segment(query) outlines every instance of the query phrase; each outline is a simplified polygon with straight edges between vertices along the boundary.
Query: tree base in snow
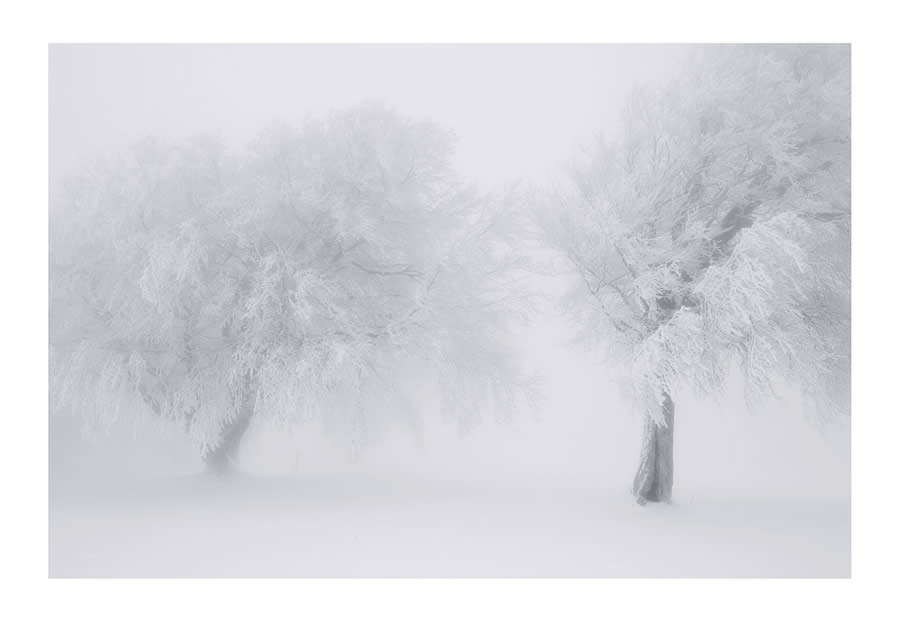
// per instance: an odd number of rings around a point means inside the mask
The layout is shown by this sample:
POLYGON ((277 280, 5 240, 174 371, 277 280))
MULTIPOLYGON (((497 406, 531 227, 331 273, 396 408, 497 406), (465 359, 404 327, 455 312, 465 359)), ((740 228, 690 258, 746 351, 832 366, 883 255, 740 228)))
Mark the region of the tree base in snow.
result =
POLYGON ((236 458, 231 457, 227 457, 223 459, 208 459, 204 461, 205 465, 205 473, 211 476, 220 477, 227 477, 232 475, 238 470, 236 458))
POLYGON ((640 464, 634 480, 632 490, 640 506, 649 502, 656 503, 671 503, 674 478, 674 405, 669 395, 664 396, 662 421, 658 423, 648 416, 645 422, 640 464))
POLYGON ((226 476, 238 470, 238 456, 241 442, 251 423, 255 409, 256 397, 254 391, 248 391, 248 395, 243 401, 236 418, 224 426, 219 444, 204 456, 204 461, 207 473, 219 476, 226 476))

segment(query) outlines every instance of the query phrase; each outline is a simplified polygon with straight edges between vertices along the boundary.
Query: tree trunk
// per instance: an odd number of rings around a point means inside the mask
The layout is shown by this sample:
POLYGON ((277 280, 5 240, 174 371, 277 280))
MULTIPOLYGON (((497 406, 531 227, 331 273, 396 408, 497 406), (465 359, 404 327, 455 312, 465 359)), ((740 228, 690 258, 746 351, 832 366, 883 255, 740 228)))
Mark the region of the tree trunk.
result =
POLYGON ((227 475, 235 471, 238 464, 238 455, 241 441, 251 422, 255 408, 255 392, 251 392, 251 395, 245 398, 235 419, 229 423, 223 428, 222 437, 218 445, 206 453, 204 460, 207 472, 216 475, 227 475))
POLYGON ((647 416, 645 420, 640 464, 634 479, 633 492, 639 504, 643 505, 648 502, 670 502, 671 498, 674 478, 674 404, 667 392, 662 405, 663 413, 663 426, 647 416))

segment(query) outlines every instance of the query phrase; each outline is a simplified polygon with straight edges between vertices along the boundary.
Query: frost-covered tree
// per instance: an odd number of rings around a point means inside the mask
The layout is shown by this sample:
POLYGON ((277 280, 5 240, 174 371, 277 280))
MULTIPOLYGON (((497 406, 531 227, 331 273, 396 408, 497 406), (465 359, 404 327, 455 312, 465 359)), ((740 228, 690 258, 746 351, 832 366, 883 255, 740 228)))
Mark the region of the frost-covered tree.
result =
POLYGON ((542 221, 549 240, 581 278, 572 296, 585 336, 606 328, 606 343, 621 346, 645 425, 641 459, 632 489, 639 502, 670 500, 673 481, 674 396, 679 388, 692 385, 704 394, 720 389, 736 365, 744 371, 748 398, 776 393, 792 382, 814 400, 820 414, 849 411, 850 263, 850 101, 849 47, 843 46, 745 46, 708 48, 683 75, 664 88, 637 90, 630 99, 623 121, 623 136, 613 144, 600 145, 575 171, 571 192, 559 192, 542 221))
POLYGON ((465 425, 480 411, 515 405, 530 392, 505 343, 509 322, 526 310, 524 290, 513 287, 519 260, 509 202, 480 195, 453 173, 453 136, 430 123, 409 121, 379 106, 362 106, 294 130, 282 127, 263 133, 245 150, 231 155, 217 141, 206 138, 173 143, 147 140, 126 154, 103 162, 70 183, 51 216, 51 386, 55 408, 75 409, 95 424, 107 424, 122 415, 148 413, 178 423, 191 435, 210 471, 226 471, 233 465, 243 434, 255 419, 291 420, 313 414, 338 422, 358 440, 364 440, 375 402, 387 403, 392 411, 411 408, 403 397, 403 369, 427 370, 442 389, 442 408, 465 425))

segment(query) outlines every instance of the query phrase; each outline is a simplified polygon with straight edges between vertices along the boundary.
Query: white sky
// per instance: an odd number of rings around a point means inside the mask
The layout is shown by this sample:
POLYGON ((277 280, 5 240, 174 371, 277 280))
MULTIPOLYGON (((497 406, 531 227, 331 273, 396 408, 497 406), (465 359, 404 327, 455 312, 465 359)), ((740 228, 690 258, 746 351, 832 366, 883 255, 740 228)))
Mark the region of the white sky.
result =
POLYGON ((505 184, 523 177, 538 183, 554 176, 578 147, 599 132, 614 134, 627 92, 637 84, 662 82, 674 72, 687 46, 639 45, 67 45, 50 47, 50 124, 51 174, 54 181, 95 152, 119 148, 128 142, 146 135, 175 136, 214 132, 237 146, 274 121, 300 124, 305 117, 355 105, 364 100, 379 100, 405 114, 432 119, 455 131, 459 138, 458 168, 470 178, 489 185, 505 184))

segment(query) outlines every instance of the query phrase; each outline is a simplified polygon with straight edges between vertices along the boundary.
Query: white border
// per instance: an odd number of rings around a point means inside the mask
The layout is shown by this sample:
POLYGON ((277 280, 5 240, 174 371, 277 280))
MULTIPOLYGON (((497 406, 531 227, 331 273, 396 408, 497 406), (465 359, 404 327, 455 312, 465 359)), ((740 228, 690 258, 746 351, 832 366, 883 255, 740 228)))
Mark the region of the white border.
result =
POLYGON ((0 451, 3 501, 1 618, 12 620, 309 619, 474 620, 669 619, 683 615, 693 620, 867 619, 870 607, 889 619, 897 573, 896 472, 897 402, 892 390, 897 384, 897 238, 896 157, 898 112, 895 21, 874 2, 840 3, 746 0, 740 3, 686 1, 672 2, 488 2, 484 0, 438 3, 380 0, 372 2, 198 2, 160 0, 145 3, 97 1, 23 3, 3 11, 2 102, 4 242, 3 250, 3 324, 13 349, 4 348, 4 448, 0 451), (854 166, 854 348, 853 581, 736 580, 360 581, 47 581, 46 329, 47 43, 76 41, 527 42, 596 42, 849 41, 853 44, 854 166))

